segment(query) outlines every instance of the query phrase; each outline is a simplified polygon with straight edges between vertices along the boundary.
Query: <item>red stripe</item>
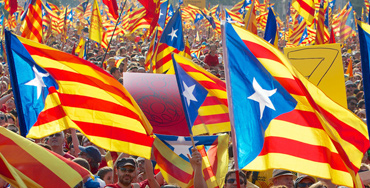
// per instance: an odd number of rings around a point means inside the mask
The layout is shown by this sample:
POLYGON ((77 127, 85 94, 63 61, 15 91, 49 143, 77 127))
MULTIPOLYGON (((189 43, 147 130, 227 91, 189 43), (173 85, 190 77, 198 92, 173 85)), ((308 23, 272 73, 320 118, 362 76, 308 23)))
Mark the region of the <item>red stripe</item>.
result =
POLYGON ((218 144, 219 144, 218 140, 219 138, 214 141, 214 142, 210 147, 207 152, 208 158, 214 174, 217 174, 218 168, 218 154, 217 156, 218 150, 218 144))
POLYGON ((305 2, 306 1, 313 1, 311 0, 297 0, 297 1, 300 5, 300 7, 306 11, 313 17, 315 12, 315 7, 312 7, 305 2))
POLYGON ((112 93, 119 96, 123 99, 132 104, 130 99, 118 88, 117 88, 112 85, 107 84, 98 79, 94 77, 89 76, 71 72, 60 69, 50 68, 46 68, 45 70, 49 72, 53 77, 55 79, 58 81, 71 81, 76 82, 76 84, 82 83, 85 84, 95 87, 98 89, 104 90, 104 91, 112 93))
POLYGON ((15 181, 15 179, 12 174, 9 170, 5 163, 5 161, 3 161, 0 157, 0 173, 1 175, 6 177, 7 178, 11 179, 11 180, 15 181))
POLYGON ((316 113, 305 111, 303 111, 295 109, 295 110, 285 113, 281 115, 276 118, 275 119, 289 122, 301 126, 308 127, 312 128, 323 129, 321 123, 315 114, 316 113))
MULTIPOLYGON (((229 118, 229 114, 227 113, 223 113, 219 114, 205 116, 202 116, 198 115, 198 116, 194 122, 194 125, 203 124, 201 123, 208 124, 214 124, 230 122, 229 118)), ((218 126, 217 124, 216 126, 218 126)))
MULTIPOLYGON (((205 70, 200 71, 194 68, 189 65, 179 62, 178 62, 181 67, 187 72, 196 72, 201 74, 205 76, 218 84, 221 88, 225 88, 224 90, 226 91, 226 84, 225 82, 221 80, 216 77, 211 77, 206 74, 203 72, 201 71, 207 71, 205 70)), ((205 85, 204 87, 206 87, 205 85)))
MULTIPOLYGON (((170 159, 165 158, 155 146, 153 147, 154 153, 154 155, 158 165, 165 171, 173 177, 182 182, 186 184, 192 179, 193 175, 185 172, 181 169, 176 166, 170 162, 170 159)), ((162 152, 164 152, 163 150, 162 152)))
POLYGON ((69 187, 68 184, 61 179, 41 162, 36 159, 25 150, 18 146, 14 141, 7 137, 1 135, 0 140, 0 150, 9 163, 17 169, 21 171, 23 174, 31 179, 42 187, 54 187, 56 184, 60 187, 69 187))
POLYGON ((71 63, 83 65, 85 65, 90 67, 95 70, 93 71, 99 72, 107 76, 111 76, 109 73, 93 64, 90 62, 72 55, 58 50, 52 49, 43 49, 27 45, 28 44, 23 43, 24 46, 31 55, 35 55, 58 61, 65 61, 71 63))
POLYGON ((145 134, 137 132, 122 128, 114 127, 113 126, 100 124, 92 123, 77 121, 73 121, 86 135, 91 136, 93 136, 122 141, 140 145, 148 147, 151 147, 154 140, 154 139, 145 134))
POLYGON ((334 169, 342 171, 347 172, 347 170, 344 164, 340 155, 336 153, 331 152, 328 148, 321 146, 317 146, 308 144, 294 140, 286 138, 276 137, 270 136, 265 138, 265 143, 263 148, 259 156, 265 155, 269 153, 279 153, 293 156, 311 161, 322 163, 326 163, 330 165, 332 169, 334 169))
POLYGON ((207 96, 205 100, 202 105, 203 106, 219 105, 224 104, 222 105, 228 106, 227 99, 221 99, 215 96, 207 96))

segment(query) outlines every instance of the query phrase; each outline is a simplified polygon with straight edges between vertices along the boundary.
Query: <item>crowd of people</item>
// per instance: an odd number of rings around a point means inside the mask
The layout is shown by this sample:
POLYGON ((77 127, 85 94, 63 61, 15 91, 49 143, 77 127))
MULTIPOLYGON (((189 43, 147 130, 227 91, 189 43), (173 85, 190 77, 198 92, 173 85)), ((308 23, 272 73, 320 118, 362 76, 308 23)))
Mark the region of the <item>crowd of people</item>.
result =
MULTIPOLYGON (((167 185, 161 173, 154 174, 153 162, 144 158, 111 152, 98 147, 92 143, 82 134, 73 129, 69 129, 49 136, 42 139, 29 139, 41 146, 77 163, 91 172, 95 177, 81 183, 75 187, 110 187, 114 188, 137 187, 176 187, 176 185, 167 185), (114 164, 110 165, 107 156, 118 155, 114 160, 114 164)), ((142 38, 136 32, 136 36, 118 36, 113 39, 107 52, 93 42, 88 42, 86 53, 86 59, 111 74, 114 78, 123 83, 123 73, 149 73, 145 65, 150 43, 150 37, 142 38), (117 59, 123 59, 120 65, 116 65, 117 59)), ((261 182, 266 182, 268 186, 276 188, 319 188, 323 187, 332 188, 336 187, 328 180, 322 179, 281 169, 276 169, 264 172, 239 171, 240 186, 244 188, 260 187, 265 188, 261 182)), ((365 106, 361 65, 361 60, 358 37, 350 37, 342 47, 342 56, 344 72, 348 70, 351 60, 353 64, 353 74, 344 74, 348 109, 366 122, 365 106)), ((184 34, 192 49, 198 49, 204 47, 199 57, 193 57, 193 62, 199 65, 222 80, 225 79, 221 38, 212 31, 208 31, 204 28, 200 28, 204 34, 200 40, 195 39, 196 30, 189 28, 184 30, 184 34)), ((1 95, 0 102, 0 126, 19 134, 19 123, 17 119, 17 113, 11 87, 7 62, 2 56, 0 67, 0 91, 1 95)), ((76 22, 77 27, 68 30, 66 42, 62 42, 61 35, 53 35, 47 40, 46 44, 67 53, 73 53, 74 49, 82 37, 88 38, 88 27, 82 23, 76 22)), ((202 174, 202 157, 197 149, 193 149, 190 161, 194 171, 194 187, 207 187, 202 174)), ((224 180, 224 188, 237 187, 236 171, 232 169, 232 164, 224 180)), ((370 171, 370 165, 369 155, 365 154, 360 171, 370 171)), ((7 182, 1 181, 0 186, 4 187, 9 186, 7 182)), ((370 184, 367 179, 363 179, 364 185, 370 184)), ((228 153, 232 161, 232 152, 228 153)))

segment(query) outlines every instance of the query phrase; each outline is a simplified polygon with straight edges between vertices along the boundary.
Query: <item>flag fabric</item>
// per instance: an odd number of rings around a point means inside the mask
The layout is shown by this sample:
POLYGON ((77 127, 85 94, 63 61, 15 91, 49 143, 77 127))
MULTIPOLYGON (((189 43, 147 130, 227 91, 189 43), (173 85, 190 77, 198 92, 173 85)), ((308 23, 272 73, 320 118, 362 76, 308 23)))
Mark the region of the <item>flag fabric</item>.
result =
POLYGON ((18 183, 23 182, 26 186, 24 187, 53 187, 57 185, 60 187, 73 187, 86 178, 90 177, 91 173, 87 170, 79 165, 51 151, 49 151, 42 147, 10 131, 3 127, 0 127, 0 151, 1 155, 0 166, 0 177, 14 186, 21 185, 18 183), (14 181, 18 179, 18 182, 14 181))
POLYGON ((198 116, 194 123, 192 130, 193 134, 196 135, 206 134, 211 135, 221 132, 226 132, 230 131, 230 123, 228 111, 227 95, 226 90, 226 86, 225 82, 221 80, 203 68, 192 62, 192 60, 184 57, 180 55, 174 54, 174 58, 179 65, 195 80, 203 86, 208 92, 207 98, 198 111, 198 116))
POLYGON ((113 17, 115 19, 119 18, 118 17, 118 8, 116 0, 102 0, 103 3, 108 7, 109 11, 109 12, 113 17))
POLYGON ((269 11, 266 26, 264 39, 273 45, 278 48, 278 34, 276 18, 274 14, 274 12, 272 8, 269 9, 269 11))
POLYGON ((253 0, 247 13, 246 14, 245 18, 244 16, 244 21, 245 29, 249 30, 250 31, 255 34, 257 34, 257 29, 256 12, 256 7, 255 0, 253 0))
POLYGON ((158 22, 160 10, 160 1, 158 0, 137 0, 143 5, 144 9, 145 7, 146 13, 145 19, 146 19, 148 23, 150 23, 149 35, 151 35, 155 28, 158 22))
POLYGON ((305 20, 307 24, 307 25, 311 25, 313 23, 315 15, 315 1, 313 0, 293 0, 292 5, 297 11, 305 20))
POLYGON ((147 54, 145 61, 145 69, 146 71, 153 70, 152 67, 153 69, 153 56, 155 52, 156 46, 157 48, 158 34, 158 30, 152 34, 151 40, 147 54))
POLYGON ((342 22, 340 29, 340 42, 343 43, 350 37, 354 34, 356 33, 356 22, 354 14, 354 11, 352 6, 349 1, 349 8, 347 11, 346 15, 343 17, 342 22), (343 24, 344 23, 346 24, 343 24))
POLYGON ((192 129, 194 122, 198 115, 198 110, 203 103, 207 96, 208 92, 206 89, 195 80, 191 77, 179 66, 174 57, 174 54, 172 54, 172 59, 174 67, 177 83, 179 89, 180 95, 181 100, 183 105, 185 115, 189 131, 189 132, 192 136, 192 129))
MULTIPOLYGON (((193 170, 189 162, 188 154, 190 155, 192 144, 190 137, 184 137, 157 135, 153 147, 153 152, 160 170, 166 182, 177 185, 184 188, 192 186, 193 170)), ((205 172, 209 170, 214 174, 214 177, 210 177, 204 176, 207 185, 217 185, 218 187, 222 187, 225 176, 228 170, 228 135, 224 134, 222 134, 215 136, 197 136, 193 137, 196 146, 204 146, 206 151, 209 162, 209 167, 206 166, 207 161, 202 160, 202 168, 204 174, 212 174, 205 172)), ((206 186, 210 188, 214 186, 206 186)))
POLYGON ((29 4, 28 11, 24 21, 23 28, 22 37, 36 41, 40 43, 42 43, 43 39, 42 28, 42 7, 41 0, 33 0, 31 4, 29 4))
MULTIPOLYGON (((363 73, 363 77, 364 91, 369 91, 370 89, 370 84, 369 80, 370 76, 370 25, 364 22, 358 21, 357 24, 358 31, 360 42, 361 62, 363 73)), ((370 114, 369 108, 370 110, 370 103, 367 101, 370 101, 370 96, 369 92, 365 92, 364 96, 365 102, 365 106, 368 107, 366 111, 366 116, 370 114)), ((370 130, 369 125, 368 126, 368 130, 370 130)))
POLYGON ((89 35, 89 39, 90 39, 101 44, 102 42, 103 29, 102 26, 102 21, 98 5, 97 0, 94 0, 93 9, 91 17, 89 35))
POLYGON ((352 56, 351 58, 350 56, 349 61, 346 72, 345 75, 346 73, 349 77, 353 77, 353 65, 352 56))
POLYGON ((280 51, 255 35, 240 28, 232 26, 245 45, 267 70, 294 98, 298 102, 296 108, 292 111, 281 115, 271 121, 268 128, 265 133, 265 139, 264 146, 260 154, 248 165, 242 169, 262 171, 268 169, 284 169, 326 179, 330 179, 336 185, 343 185, 352 188, 355 182, 356 187, 361 187, 357 180, 359 176, 357 174, 363 157, 363 153, 369 148, 369 140, 367 128, 363 121, 347 109, 339 105, 330 99, 320 90, 310 82, 294 68, 280 51))
POLYGON ((76 11, 80 12, 80 13, 84 14, 88 6, 89 2, 89 0, 87 0, 81 3, 76 7, 76 11))
POLYGON ((104 149, 150 158, 153 140, 150 136, 152 132, 152 127, 134 100, 121 84, 108 73, 87 61, 74 56, 11 34, 10 32, 6 32, 6 44, 14 96, 19 117, 21 135, 33 138, 41 138, 69 128, 74 128, 82 132, 91 142, 104 149))
POLYGON ((204 16, 201 14, 197 13, 195 18, 194 23, 195 24, 202 20, 203 18, 204 20, 204 16))
POLYGON ((227 82, 231 87, 228 92, 231 93, 228 98, 229 104, 233 109, 229 111, 232 113, 230 121, 234 122, 233 125, 235 129, 234 136, 236 137, 237 159, 240 168, 243 168, 256 158, 261 151, 263 146, 265 132, 271 120, 282 114, 292 111, 295 107, 297 103, 293 97, 281 86, 277 80, 273 78, 270 74, 250 51, 229 23, 225 25, 225 42, 224 51, 227 53, 225 63, 226 67, 225 71, 229 71, 227 82))
POLYGON ((168 1, 168 0, 166 1, 162 3, 161 3, 160 7, 160 11, 158 21, 158 23, 161 28, 165 28, 165 25, 167 17, 168 1))
POLYGON ((4 3, 4 8, 7 12, 8 10, 9 15, 13 15, 13 12, 14 14, 17 10, 18 5, 17 0, 5 0, 4 2, 5 4, 4 3))
POLYGON ((172 60, 171 53, 179 53, 185 49, 185 44, 183 34, 181 14, 181 10, 179 8, 167 24, 165 29, 164 29, 162 34, 156 51, 155 58, 156 58, 155 67, 156 73, 165 73, 174 74, 173 65, 172 60))
POLYGON ((214 30, 215 28, 216 30, 216 25, 214 19, 213 20, 212 16, 206 15, 202 10, 201 12, 202 14, 207 20, 214 30))
POLYGON ((324 2, 323 0, 320 4, 320 7, 318 15, 317 26, 315 42, 316 45, 322 44, 326 44, 329 43, 329 33, 325 24, 325 12, 328 10, 325 10, 324 6, 324 2))

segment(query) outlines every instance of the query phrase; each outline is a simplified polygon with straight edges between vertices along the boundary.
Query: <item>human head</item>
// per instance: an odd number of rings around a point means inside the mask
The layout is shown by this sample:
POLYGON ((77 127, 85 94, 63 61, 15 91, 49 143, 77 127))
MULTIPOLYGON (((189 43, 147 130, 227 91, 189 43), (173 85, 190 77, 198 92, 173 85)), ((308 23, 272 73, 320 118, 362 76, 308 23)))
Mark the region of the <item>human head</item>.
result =
POLYGON ((8 125, 13 124, 13 125, 16 124, 16 119, 14 115, 10 113, 6 113, 5 115, 7 120, 7 123, 8 125))
POLYGON ((295 180, 294 184, 294 188, 304 188, 309 187, 315 183, 316 182, 314 178, 310 176, 306 175, 304 175, 299 177, 295 180))
POLYGON ((138 169, 140 173, 144 172, 145 170, 145 159, 141 157, 138 157, 137 160, 138 169))
POLYGON ((348 109, 352 111, 353 113, 356 109, 357 105, 357 98, 354 96, 351 96, 347 97, 347 103, 348 109))
POLYGON ((118 184, 121 184, 125 186, 129 186, 133 181, 137 174, 136 175, 136 170, 137 164, 135 159, 131 158, 122 158, 117 161, 116 162, 115 168, 117 176, 118 176, 118 184))
POLYGON ((107 65, 110 67, 114 67, 115 61, 116 60, 112 57, 107 60, 107 65))
POLYGON ((104 167, 100 169, 99 170, 97 174, 106 184, 106 185, 111 184, 113 184, 113 173, 112 175, 113 169, 111 167, 105 166, 107 167, 104 167))
POLYGON ((111 71, 110 69, 110 74, 116 79, 118 80, 121 76, 121 74, 118 68, 114 67, 112 67, 111 71))
POLYGON ((0 111, 0 126, 6 126, 6 121, 7 121, 5 113, 4 113, 0 111))
POLYGON ((62 131, 57 133, 56 133, 49 136, 48 135, 49 140, 48 138, 48 143, 52 148, 54 152, 56 148, 62 148, 64 143, 64 132, 62 131))
POLYGON ((347 96, 352 96, 354 93, 354 89, 355 91, 356 86, 351 80, 347 80, 345 83, 347 96))
POLYGON ((76 158, 72 160, 74 162, 78 164, 86 169, 90 171, 90 166, 87 160, 83 158, 76 158))
MULTIPOLYGON (((234 170, 232 170, 228 172, 225 177, 225 183, 224 188, 233 188, 237 187, 236 176, 236 171, 234 170)), ((246 188, 247 186, 247 178, 244 172, 240 171, 239 170, 240 183, 240 187, 242 188, 246 188)))
POLYGON ((283 185, 287 186, 288 188, 292 188, 294 187, 294 183, 293 178, 296 176, 290 171, 278 169, 274 169, 273 172, 272 178, 270 178, 270 181, 272 181, 274 186, 283 185))
POLYGON ((94 146, 86 146, 88 147, 79 146, 80 151, 82 151, 77 155, 81 158, 83 158, 87 160, 92 169, 97 169, 102 159, 101 158, 101 154, 99 150, 94 146))

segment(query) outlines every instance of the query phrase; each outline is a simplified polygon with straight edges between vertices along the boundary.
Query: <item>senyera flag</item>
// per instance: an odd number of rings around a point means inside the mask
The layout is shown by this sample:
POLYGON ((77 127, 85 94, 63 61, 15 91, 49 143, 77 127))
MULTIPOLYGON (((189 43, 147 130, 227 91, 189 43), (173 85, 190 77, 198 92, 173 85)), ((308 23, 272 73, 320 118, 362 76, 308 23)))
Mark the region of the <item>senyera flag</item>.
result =
POLYGON ((0 127, 0 151, 1 155, 0 166, 0 177, 15 187, 26 187, 21 185, 23 184, 27 187, 54 187, 56 184, 59 187, 73 187, 85 179, 85 180, 92 175, 88 170, 77 164, 59 155, 40 146, 21 136, 10 131, 3 127, 0 127))
POLYGON ((44 45, 16 36, 6 30, 6 44, 9 68, 16 105, 19 118, 21 134, 28 137, 39 138, 70 128, 77 129, 87 136, 89 140, 98 146, 111 151, 123 152, 128 154, 150 158, 151 154, 151 147, 154 140, 151 136, 152 128, 145 116, 134 100, 122 85, 108 73, 91 63, 73 55, 65 53, 44 45))
POLYGON ((108 7, 109 11, 115 20, 116 19, 118 18, 118 8, 116 0, 103 0, 103 3, 108 7))

